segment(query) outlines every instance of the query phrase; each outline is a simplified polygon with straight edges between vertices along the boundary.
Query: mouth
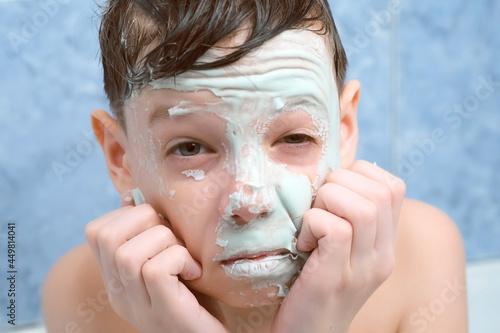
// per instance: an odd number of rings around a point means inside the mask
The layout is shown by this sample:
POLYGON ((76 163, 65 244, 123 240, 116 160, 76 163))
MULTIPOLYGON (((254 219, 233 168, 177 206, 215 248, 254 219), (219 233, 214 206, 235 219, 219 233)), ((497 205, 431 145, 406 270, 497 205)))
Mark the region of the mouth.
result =
POLYGON ((223 257, 219 259, 222 265, 229 265, 233 264, 238 261, 262 261, 270 258, 283 256, 286 255, 293 255, 290 251, 286 249, 276 249, 278 250, 266 251, 262 251, 255 253, 250 253, 243 251, 239 253, 229 256, 231 257, 225 258, 223 257))
POLYGON ((300 260, 296 260, 298 256, 285 249, 278 249, 280 250, 264 251, 256 253, 248 253, 244 254, 242 253, 220 261, 222 267, 228 276, 236 279, 249 278, 276 278, 289 271, 297 271, 300 267, 300 260))

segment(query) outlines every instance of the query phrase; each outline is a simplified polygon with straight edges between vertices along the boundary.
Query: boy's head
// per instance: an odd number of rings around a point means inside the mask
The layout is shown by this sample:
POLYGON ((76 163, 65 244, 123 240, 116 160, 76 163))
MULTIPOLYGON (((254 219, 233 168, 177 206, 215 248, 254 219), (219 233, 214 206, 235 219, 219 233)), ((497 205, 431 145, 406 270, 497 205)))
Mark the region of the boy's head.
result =
POLYGON ((111 0, 102 17, 100 37, 105 89, 116 117, 125 129, 124 112, 124 105, 134 91, 139 91, 153 80, 173 76, 194 69, 205 69, 222 67, 231 64, 286 30, 307 28, 328 36, 331 49, 337 87, 341 90, 343 86, 347 67, 347 59, 334 23, 327 0, 126 0, 118 1, 111 0), (209 62, 198 62, 199 58, 208 50, 221 41, 235 35, 243 27, 248 30, 247 39, 230 47, 222 58, 209 62))
POLYGON ((236 307, 279 302, 304 263, 305 254, 298 253, 295 244, 304 213, 310 209, 315 193, 324 182, 330 170, 353 160, 357 137, 356 114, 359 86, 356 82, 346 84, 339 99, 339 87, 343 86, 346 62, 326 2, 295 0, 242 1, 228 0, 195 0, 178 2, 112 1, 103 21, 101 34, 106 90, 118 119, 113 119, 104 111, 93 112, 93 126, 105 155, 110 175, 120 193, 139 187, 148 203, 169 222, 173 232, 184 244, 194 259, 201 264, 204 273, 198 280, 186 282, 195 289, 236 307))

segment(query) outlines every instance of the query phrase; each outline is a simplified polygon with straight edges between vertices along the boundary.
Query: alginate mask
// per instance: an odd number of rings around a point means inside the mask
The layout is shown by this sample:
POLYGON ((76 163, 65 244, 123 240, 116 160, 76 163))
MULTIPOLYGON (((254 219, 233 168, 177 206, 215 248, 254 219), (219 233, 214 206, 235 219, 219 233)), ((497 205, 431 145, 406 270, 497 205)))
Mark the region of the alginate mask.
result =
MULTIPOLYGON (((228 203, 216 229, 217 243, 223 250, 213 259, 221 262, 228 276, 235 279, 250 279, 255 290, 277 285, 279 296, 284 296, 291 280, 296 277, 308 256, 296 250, 296 237, 301 227, 303 214, 310 208, 316 191, 324 182, 329 171, 339 166, 339 127, 338 100, 331 55, 326 46, 324 37, 307 30, 294 30, 284 32, 232 65, 221 68, 198 71, 190 71, 171 78, 156 80, 150 83, 156 89, 166 88, 184 92, 209 91, 219 98, 218 102, 202 105, 186 102, 181 103, 169 110, 170 116, 202 111, 215 114, 226 122, 226 136, 227 140, 225 169, 240 185, 235 192, 229 194, 228 203), (301 110, 309 114, 316 128, 316 135, 323 139, 322 156, 317 168, 316 177, 312 183, 307 176, 290 172, 285 165, 276 164, 269 159, 262 147, 262 139, 270 123, 282 113, 301 110), (258 217, 242 225, 235 220, 235 211, 243 207, 258 217), (252 256, 263 252, 272 253, 261 260, 253 260, 252 256)), ((212 60, 220 56, 220 50, 212 49, 198 61, 212 60)), ((186 177, 202 177, 200 173, 185 170, 186 177)))

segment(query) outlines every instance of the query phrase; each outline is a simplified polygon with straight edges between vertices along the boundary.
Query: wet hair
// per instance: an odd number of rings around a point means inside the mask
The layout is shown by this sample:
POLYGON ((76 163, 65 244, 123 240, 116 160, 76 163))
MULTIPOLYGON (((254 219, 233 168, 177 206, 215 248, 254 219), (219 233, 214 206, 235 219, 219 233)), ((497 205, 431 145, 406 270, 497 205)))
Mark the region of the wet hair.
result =
POLYGON ((327 0, 108 0, 103 8, 99 33, 104 79, 104 88, 115 116, 125 129, 124 108, 125 103, 135 91, 140 91, 151 81, 159 78, 172 77, 187 71, 222 67, 237 61, 272 38, 287 30, 305 28, 328 36, 333 57, 336 83, 339 90, 343 87, 347 65, 346 55, 340 40, 327 0), (243 26, 249 29, 248 37, 241 45, 231 46, 231 52, 212 62, 201 63, 197 60, 209 49, 220 41, 237 33, 243 26))

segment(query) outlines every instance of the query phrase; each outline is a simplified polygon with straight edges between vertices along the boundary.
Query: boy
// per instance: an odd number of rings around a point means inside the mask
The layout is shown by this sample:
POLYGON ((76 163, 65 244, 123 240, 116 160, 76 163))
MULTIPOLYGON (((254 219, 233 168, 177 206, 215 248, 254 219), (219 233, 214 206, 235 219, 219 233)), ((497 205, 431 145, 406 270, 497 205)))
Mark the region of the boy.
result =
POLYGON ((404 183, 371 163, 354 160, 358 135, 356 117, 360 86, 355 80, 344 85, 346 59, 326 1, 200 0, 194 1, 110 0, 102 21, 100 34, 105 86, 116 120, 100 109, 92 113, 92 125, 104 152, 111 179, 122 196, 122 207, 91 222, 86 229, 88 243, 77 248, 60 260, 49 274, 44 290, 44 309, 48 332, 465 332, 467 325, 463 249, 458 231, 446 216, 426 204, 404 199, 404 183))

